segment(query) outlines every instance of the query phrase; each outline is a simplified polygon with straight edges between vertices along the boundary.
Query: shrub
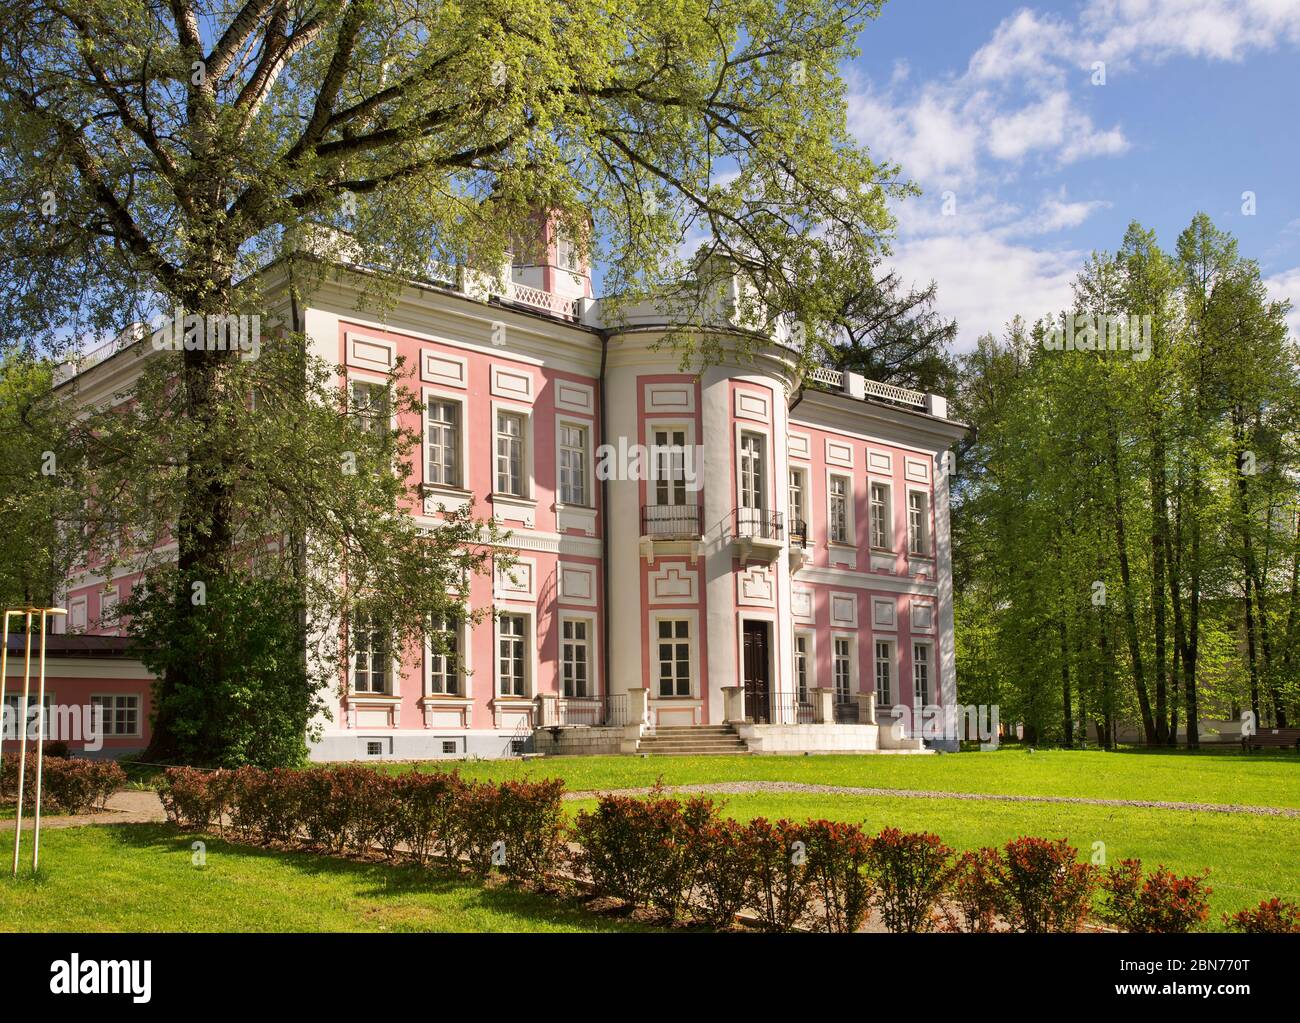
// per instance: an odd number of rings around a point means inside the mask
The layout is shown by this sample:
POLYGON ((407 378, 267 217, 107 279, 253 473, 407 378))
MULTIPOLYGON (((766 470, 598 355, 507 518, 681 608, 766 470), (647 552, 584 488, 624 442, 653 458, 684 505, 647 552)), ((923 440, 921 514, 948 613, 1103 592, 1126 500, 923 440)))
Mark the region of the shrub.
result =
POLYGON ((932 915, 935 905, 948 886, 953 873, 953 850, 932 833, 905 833, 893 828, 886 828, 869 841, 868 868, 877 889, 876 900, 885 924, 892 932, 919 933, 933 929, 932 915))
POLYGON ((833 933, 854 933, 860 926, 868 908, 872 885, 866 873, 871 842, 858 825, 822 820, 813 820, 806 823, 806 842, 809 872, 812 876, 814 890, 820 898, 822 911, 817 921, 820 929, 833 933))
POLYGON ((260 839, 264 844, 274 841, 288 843, 300 839, 303 825, 302 777, 300 772, 278 769, 267 771, 254 767, 243 767, 229 774, 227 781, 232 826, 244 839, 260 839))
POLYGON ((172 767, 165 771, 159 791, 168 820, 180 826, 197 830, 208 830, 214 824, 220 824, 227 807, 230 794, 230 771, 208 771, 187 767, 172 767))
POLYGON ((484 879, 491 871, 495 857, 504 865, 505 846, 496 846, 499 841, 504 841, 499 822, 500 795, 498 787, 487 782, 461 781, 451 805, 445 838, 446 855, 454 866, 463 859, 475 875, 484 879))
POLYGON ((598 893, 618 898, 634 906, 653 905, 672 916, 687 898, 693 882, 692 857, 688 828, 681 804, 672 799, 652 797, 644 800, 606 795, 599 800, 595 813, 579 812, 574 830, 583 848, 576 862, 598 893))
POLYGON ((424 864, 429 856, 444 853, 454 804, 462 784, 458 772, 424 774, 412 771, 397 778, 394 788, 402 807, 402 841, 419 863, 424 864))
POLYGON ((689 840, 695 859, 695 889, 698 901, 695 908, 702 919, 717 930, 734 926, 736 914, 744 908, 750 888, 751 867, 744 828, 732 819, 719 819, 713 814, 710 818, 688 822, 689 840))
POLYGON ((543 885, 559 863, 564 843, 564 821, 562 801, 564 785, 562 780, 531 781, 507 781, 498 786, 497 821, 500 837, 506 842, 503 868, 506 874, 516 880, 532 879, 543 885))
POLYGON ((955 862, 950 882, 947 901, 943 909, 946 930, 967 933, 990 933, 995 930, 998 916, 1005 914, 1005 901, 998 881, 1001 859, 999 849, 986 847, 976 851, 966 851, 955 862))
POLYGON ((1063 839, 1052 841, 1029 836, 1010 841, 1004 848, 997 875, 1009 921, 1014 929, 1028 933, 1076 932, 1086 916, 1096 876, 1096 868, 1078 861, 1076 850, 1063 839))
POLYGON ((1224 914, 1223 920, 1228 929, 1249 933, 1300 933, 1300 904, 1276 898, 1263 901, 1254 909, 1241 910, 1234 914, 1224 914))
MULTIPOLYGON (((124 770, 115 761, 79 759, 47 759, 43 766, 43 798, 48 804, 65 813, 82 813, 95 808, 102 809, 112 793, 125 785, 127 780, 124 770)), ((31 790, 28 797, 34 797, 34 772, 29 772, 31 790)))
POLYGON ((44 742, 44 756, 51 759, 61 759, 66 760, 71 758, 72 754, 67 742, 60 740, 44 742))
POLYGON ((1212 890, 1203 883, 1208 872, 1188 877, 1177 877, 1161 865, 1143 881, 1141 860, 1126 859, 1109 868, 1101 878, 1100 885, 1106 896, 1099 915, 1104 920, 1126 931, 1137 933, 1186 933, 1205 921, 1208 916, 1208 897, 1212 890))
POLYGON ((759 913, 760 925, 766 930, 776 932, 793 930, 805 923, 809 917, 814 879, 807 865, 806 830, 784 819, 772 823, 763 818, 754 818, 745 829, 745 838, 753 871, 752 902, 759 913))

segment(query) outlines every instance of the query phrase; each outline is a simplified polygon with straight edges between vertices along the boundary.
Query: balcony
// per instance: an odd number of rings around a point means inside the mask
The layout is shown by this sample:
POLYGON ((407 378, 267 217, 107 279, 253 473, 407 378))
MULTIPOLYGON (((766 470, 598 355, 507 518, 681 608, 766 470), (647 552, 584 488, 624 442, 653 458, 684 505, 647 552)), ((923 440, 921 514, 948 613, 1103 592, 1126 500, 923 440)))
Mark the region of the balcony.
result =
POLYGON ((766 554, 770 558, 785 547, 784 528, 784 516, 782 512, 756 508, 736 508, 734 514, 734 537, 739 547, 742 559, 754 553, 766 554))
POLYGON ((700 507, 694 503, 684 505, 659 505, 641 506, 641 536, 657 540, 691 540, 700 538, 700 507))
POLYGON ((789 526, 789 544, 788 549, 789 567, 791 572, 796 572, 811 562, 813 553, 810 544, 810 531, 809 524, 802 518, 792 517, 789 526))

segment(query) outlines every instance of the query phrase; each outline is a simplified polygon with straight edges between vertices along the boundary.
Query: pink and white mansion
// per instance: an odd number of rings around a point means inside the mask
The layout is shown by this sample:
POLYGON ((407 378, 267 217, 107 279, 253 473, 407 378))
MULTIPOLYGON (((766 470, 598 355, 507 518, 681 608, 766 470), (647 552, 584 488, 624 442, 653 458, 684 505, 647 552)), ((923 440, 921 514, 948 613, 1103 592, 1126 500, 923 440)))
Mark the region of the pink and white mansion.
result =
MULTIPOLYGON (((715 359, 699 372, 683 371, 677 349, 659 344, 673 328, 653 303, 610 314, 567 247, 550 238, 540 265, 516 265, 499 275, 447 273, 448 280, 412 282, 377 320, 357 312, 366 274, 343 263, 310 298, 304 325, 317 355, 343 366, 354 392, 382 383, 399 358, 424 403, 423 518, 434 527, 444 510, 472 504, 507 528, 518 560, 511 572, 471 580, 468 604, 493 612, 451 636, 456 655, 397 660, 377 636, 360 640, 347 678, 329 694, 330 713, 310 751, 314 759, 497 757, 524 753, 919 750, 937 745, 892 726, 896 716, 956 703, 947 452, 966 430, 947 416, 945 399, 827 369, 800 379, 792 352, 777 339, 756 354, 715 359), (640 471, 622 471, 646 450, 640 471)), ((135 580, 82 572, 68 581, 66 634, 50 638, 50 702, 97 702, 110 710, 104 749, 117 753, 147 744, 150 676, 99 620, 135 580)), ((61 389, 88 403, 128 390, 146 344, 114 342, 63 368, 61 389)), ((736 306, 724 302, 716 324, 725 332, 736 306)))

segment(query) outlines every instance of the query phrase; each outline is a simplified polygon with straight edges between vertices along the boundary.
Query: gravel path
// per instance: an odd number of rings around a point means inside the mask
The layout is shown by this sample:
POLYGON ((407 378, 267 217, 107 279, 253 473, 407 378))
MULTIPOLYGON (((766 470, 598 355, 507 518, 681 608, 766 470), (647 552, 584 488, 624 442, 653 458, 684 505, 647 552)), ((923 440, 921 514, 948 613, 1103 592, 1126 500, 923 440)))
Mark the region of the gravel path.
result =
MULTIPOLYGON (((1078 797, 1013 795, 843 786, 807 783, 772 781, 753 781, 665 786, 662 791, 670 793, 707 793, 730 794, 773 793, 801 793, 825 795, 866 796, 923 799, 950 799, 976 801, 1079 804, 1084 805, 1133 807, 1220 813, 1242 813, 1266 816, 1300 818, 1300 809, 1262 806, 1144 800, 1107 799, 1078 797)), ((566 800, 590 799, 600 795, 616 795, 637 796, 650 794, 652 788, 637 788, 565 793, 566 800)))
MULTIPOLYGON (((87 825, 106 825, 136 823, 159 823, 166 819, 158 794, 152 791, 122 790, 110 796, 103 811, 76 815, 53 815, 43 808, 42 819, 42 830, 76 827, 87 825)), ((27 803, 24 807, 23 830, 27 831, 33 829, 32 807, 27 803)), ((14 819, 0 821, 0 833, 14 830, 14 819)))

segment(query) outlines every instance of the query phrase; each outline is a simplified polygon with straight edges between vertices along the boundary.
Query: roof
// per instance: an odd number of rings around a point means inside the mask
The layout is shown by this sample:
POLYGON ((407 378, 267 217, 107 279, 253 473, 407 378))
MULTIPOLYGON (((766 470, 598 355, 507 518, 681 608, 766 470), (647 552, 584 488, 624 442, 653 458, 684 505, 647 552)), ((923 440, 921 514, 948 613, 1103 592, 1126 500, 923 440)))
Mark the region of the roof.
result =
MULTIPOLYGON (((129 640, 125 637, 115 636, 48 634, 46 638, 46 657, 126 657, 129 640)), ((26 646, 22 633, 15 633, 8 636, 8 648, 11 661, 14 656, 23 657, 26 646)), ((33 633, 31 651, 34 659, 38 655, 40 647, 40 637, 33 633)))

